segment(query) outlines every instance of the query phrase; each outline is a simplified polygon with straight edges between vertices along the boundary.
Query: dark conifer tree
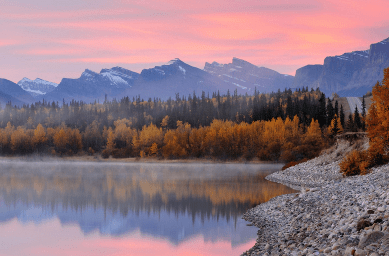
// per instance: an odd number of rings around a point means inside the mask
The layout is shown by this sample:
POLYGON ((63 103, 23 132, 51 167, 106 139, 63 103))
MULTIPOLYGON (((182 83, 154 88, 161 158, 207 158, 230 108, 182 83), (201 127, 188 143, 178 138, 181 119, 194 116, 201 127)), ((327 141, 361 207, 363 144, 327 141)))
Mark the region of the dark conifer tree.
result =
POLYGON ((357 128, 357 129, 361 129, 362 128, 362 124, 359 112, 357 106, 355 107, 354 116, 354 123, 357 128))
POLYGON ((286 112, 286 116, 290 118, 291 119, 293 119, 294 115, 298 113, 295 113, 293 104, 292 99, 290 95, 288 95, 287 98, 286 112))
POLYGON ((352 114, 349 114, 348 119, 346 125, 347 131, 352 132, 356 132, 357 130, 357 128, 354 122, 352 114))
POLYGON ((342 104, 340 108, 340 112, 339 116, 342 127, 345 127, 345 116, 342 104))
POLYGON ((333 120, 334 120, 334 126, 332 128, 332 132, 331 130, 332 136, 336 136, 340 130, 339 124, 338 123, 338 119, 336 115, 333 120))
POLYGON ((326 110, 327 114, 327 126, 329 126, 330 125, 333 118, 334 118, 335 114, 334 108, 333 108, 331 100, 328 97, 327 104, 327 112, 326 110))
POLYGON ((366 121, 365 123, 366 117, 366 109, 365 96, 363 96, 362 105, 362 129, 365 133, 366 129, 366 121))
POLYGON ((339 116, 339 110, 338 106, 338 102, 336 99, 335 104, 334 111, 337 116, 339 116))
POLYGON ((326 100, 324 93, 322 93, 320 98, 319 101, 319 107, 316 118, 318 121, 320 125, 320 127, 322 127, 327 124, 326 108, 326 104, 325 100, 326 100))

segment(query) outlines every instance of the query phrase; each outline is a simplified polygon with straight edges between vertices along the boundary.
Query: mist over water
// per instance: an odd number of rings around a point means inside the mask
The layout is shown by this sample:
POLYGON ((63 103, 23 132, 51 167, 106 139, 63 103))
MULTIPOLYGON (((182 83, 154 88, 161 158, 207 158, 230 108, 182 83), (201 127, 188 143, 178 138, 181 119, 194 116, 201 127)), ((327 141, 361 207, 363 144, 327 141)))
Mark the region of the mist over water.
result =
MULTIPOLYGON (((148 238, 151 244, 144 249, 143 254, 151 250, 152 240, 156 239, 172 247, 165 253, 176 253, 188 244, 198 244, 197 247, 206 246, 210 256, 215 249, 207 247, 218 246, 223 242, 230 245, 230 250, 224 253, 235 255, 234 250, 246 250, 254 244, 257 228, 247 226, 240 216, 250 208, 280 194, 293 193, 290 188, 264 180, 265 176, 282 168, 277 164, 234 164, 148 163, 90 162, 82 162, 27 159, 22 161, 0 160, 0 234, 12 225, 18 225, 24 236, 32 223, 37 231, 60 224, 55 231, 64 235, 70 227, 79 231, 82 239, 88 240, 92 236, 112 243, 126 239, 133 242, 134 236, 148 238), (247 248, 239 248, 251 242, 247 248)), ((11 255, 8 250, 15 249, 0 245, 0 255, 11 255)))

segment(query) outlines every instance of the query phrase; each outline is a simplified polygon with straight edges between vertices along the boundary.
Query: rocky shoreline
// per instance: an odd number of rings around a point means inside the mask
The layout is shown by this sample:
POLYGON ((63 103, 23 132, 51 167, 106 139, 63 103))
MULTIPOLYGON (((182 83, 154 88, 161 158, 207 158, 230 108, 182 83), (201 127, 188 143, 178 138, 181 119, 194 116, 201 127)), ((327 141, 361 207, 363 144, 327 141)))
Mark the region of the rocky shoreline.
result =
POLYGON ((368 175, 343 178, 339 171, 338 163, 345 153, 353 148, 349 143, 342 143, 329 153, 325 153, 319 157, 268 176, 268 180, 284 184, 300 191, 299 193, 279 196, 250 210, 242 217, 259 228, 257 242, 253 247, 241 255, 353 255, 357 256, 368 255, 389 255, 389 164, 375 168, 368 175))

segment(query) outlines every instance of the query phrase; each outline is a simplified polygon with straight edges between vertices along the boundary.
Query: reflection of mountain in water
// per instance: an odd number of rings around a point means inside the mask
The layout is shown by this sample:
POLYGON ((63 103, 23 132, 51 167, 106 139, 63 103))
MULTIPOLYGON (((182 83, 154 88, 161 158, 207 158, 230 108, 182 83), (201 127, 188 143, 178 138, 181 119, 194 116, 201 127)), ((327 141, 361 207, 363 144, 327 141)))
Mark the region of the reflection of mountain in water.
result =
MULTIPOLYGON (((263 179, 269 171, 263 173, 257 165, 201 165, 187 164, 183 165, 125 164, 48 162, 44 163, 30 163, 2 162, 3 171, 0 175, 0 221, 4 222, 16 217, 18 221, 38 223, 57 216, 63 224, 78 224, 85 234, 97 230, 103 235, 122 235, 138 229, 144 234, 166 238, 175 243, 198 234, 203 234, 206 240, 233 239, 233 243, 241 243, 253 238, 244 236, 250 233, 240 217, 251 206, 266 201, 275 196, 293 192, 291 189, 267 181, 263 179), (243 231, 236 234, 236 226, 243 231)), ((270 165, 262 168, 275 168, 270 165)))

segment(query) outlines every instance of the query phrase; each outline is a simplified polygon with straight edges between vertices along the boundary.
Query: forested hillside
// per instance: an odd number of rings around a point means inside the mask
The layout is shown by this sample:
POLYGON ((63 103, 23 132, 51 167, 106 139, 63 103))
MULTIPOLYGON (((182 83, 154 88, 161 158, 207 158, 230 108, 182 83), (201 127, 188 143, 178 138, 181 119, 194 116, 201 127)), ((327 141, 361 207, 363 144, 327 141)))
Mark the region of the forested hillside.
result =
POLYGON ((75 101, 68 103, 63 102, 61 106, 56 102, 41 102, 21 107, 14 107, 8 104, 0 111, 0 150, 2 155, 17 154, 44 153, 59 155, 88 154, 100 153, 105 157, 137 157, 154 156, 168 158, 188 158, 250 159, 256 157, 262 160, 279 160, 290 161, 314 157, 327 145, 330 138, 343 131, 344 116, 336 101, 334 104, 320 92, 305 88, 294 91, 288 90, 267 94, 260 94, 256 92, 254 96, 238 95, 236 91, 232 94, 221 95, 215 92, 210 96, 203 93, 200 97, 194 94, 164 101, 155 98, 145 101, 139 98, 123 98, 119 101, 106 101, 102 103, 87 104, 75 101))

